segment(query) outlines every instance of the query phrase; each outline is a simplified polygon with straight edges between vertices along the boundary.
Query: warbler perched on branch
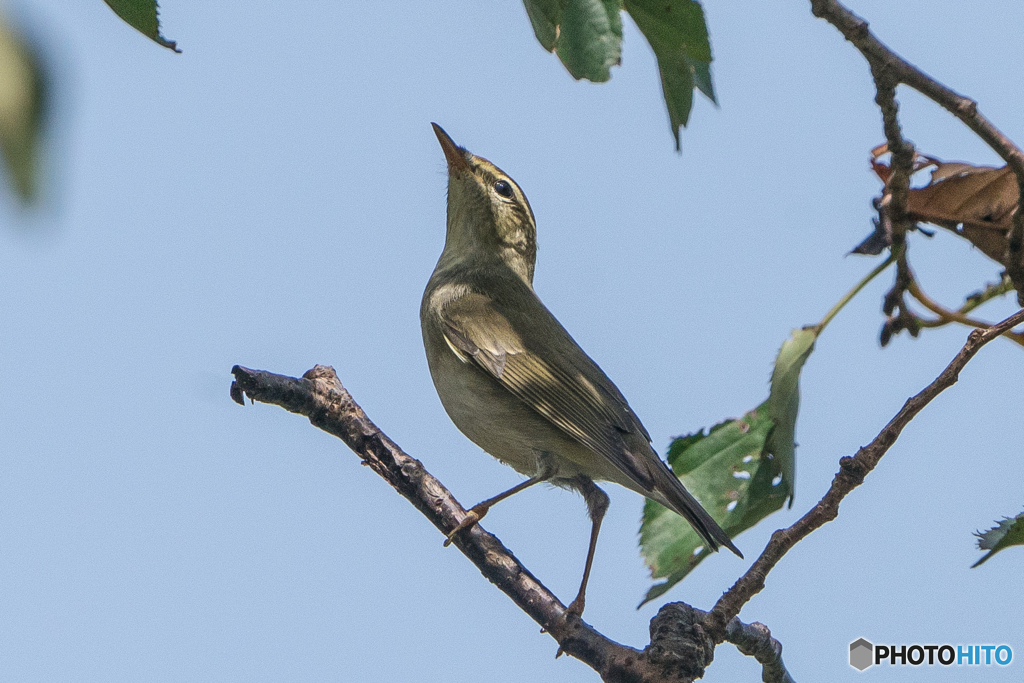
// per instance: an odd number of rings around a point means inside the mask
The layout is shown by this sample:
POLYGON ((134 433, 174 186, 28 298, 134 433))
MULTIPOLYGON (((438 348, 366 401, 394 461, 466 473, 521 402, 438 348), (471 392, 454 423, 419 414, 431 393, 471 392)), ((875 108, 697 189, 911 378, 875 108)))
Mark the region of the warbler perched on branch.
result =
POLYGON ((586 589, 601 523, 610 499, 593 481, 613 481, 661 504, 684 517, 712 550, 723 545, 742 557, 730 539, 653 450, 648 433, 615 385, 577 344, 536 295, 532 286, 536 253, 536 223, 529 201, 514 180, 488 161, 460 147, 436 124, 432 124, 448 163, 447 228, 445 246, 424 293, 420 313, 423 338, 431 376, 443 406, 457 427, 482 449, 529 478, 522 483, 471 508, 446 541, 481 519, 494 504, 541 481, 581 492, 593 524, 581 587, 567 610, 580 616, 584 610, 586 589))

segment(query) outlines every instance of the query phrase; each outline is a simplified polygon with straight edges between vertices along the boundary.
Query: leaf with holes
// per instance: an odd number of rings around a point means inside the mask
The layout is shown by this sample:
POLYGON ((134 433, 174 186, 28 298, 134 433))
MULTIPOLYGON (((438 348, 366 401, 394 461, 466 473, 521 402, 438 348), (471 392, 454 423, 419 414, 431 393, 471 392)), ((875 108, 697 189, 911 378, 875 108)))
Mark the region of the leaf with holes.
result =
MULTIPOLYGON (((792 505, 795 474, 795 427, 799 404, 799 375, 814 346, 818 332, 816 327, 796 329, 781 347, 774 366, 769 399, 743 417, 718 424, 705 435, 703 431, 675 439, 669 447, 668 461, 674 472, 729 536, 733 538, 783 506, 788 499, 792 505)), ((710 553, 699 536, 683 518, 652 501, 646 501, 640 534, 641 551, 654 579, 667 579, 650 588, 641 605, 660 596, 681 580, 710 553)))
POLYGON ((779 352, 773 369, 769 399, 766 403, 769 415, 775 426, 766 443, 767 452, 777 460, 779 471, 788 494, 791 508, 795 486, 795 429, 799 406, 799 377, 803 366, 813 349, 818 332, 814 327, 792 330, 791 337, 784 342, 779 352))
POLYGON ((159 10, 156 0, 105 0, 106 4, 123 20, 131 26, 160 45, 179 53, 175 41, 168 41, 161 35, 159 23, 159 10))
MULTIPOLYGON (((752 526, 769 514, 781 508, 790 492, 783 483, 779 461, 766 451, 766 444, 775 426, 766 402, 739 419, 729 420, 712 427, 706 435, 703 431, 675 439, 670 446, 668 459, 674 471, 692 493, 731 537, 752 526)), ((683 518, 657 503, 647 500, 645 505, 640 542, 641 551, 654 579, 667 579, 650 588, 641 605, 660 596, 681 580, 710 553, 699 536, 683 518)))
POLYGON ((0 147, 7 175, 10 179, 18 197, 25 205, 37 197, 39 176, 39 156, 40 138, 46 104, 46 78, 35 47, 0 19, 0 147))
POLYGON ((1024 512, 1013 518, 1005 518, 995 527, 985 532, 976 534, 979 538, 978 543, 979 549, 989 551, 971 567, 977 567, 986 561, 996 553, 1008 547, 1016 545, 1024 545, 1024 512))

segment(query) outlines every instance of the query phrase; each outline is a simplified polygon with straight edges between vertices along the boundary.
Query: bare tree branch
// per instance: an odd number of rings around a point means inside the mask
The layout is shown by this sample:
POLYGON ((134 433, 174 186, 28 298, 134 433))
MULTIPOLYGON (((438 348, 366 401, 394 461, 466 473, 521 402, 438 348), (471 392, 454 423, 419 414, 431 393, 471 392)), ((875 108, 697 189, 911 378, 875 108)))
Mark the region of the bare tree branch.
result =
MULTIPOLYGON (((252 400, 279 405, 289 411, 307 416, 313 425, 339 438, 362 458, 363 463, 380 475, 446 535, 466 516, 465 510, 442 484, 425 470, 421 462, 408 455, 376 427, 343 386, 332 367, 317 365, 300 379, 234 366, 231 396, 243 405, 242 392, 252 400)), ((561 650, 586 662, 602 674, 617 667, 628 670, 630 663, 641 660, 641 653, 607 639, 577 618, 568 618, 563 604, 527 570, 497 538, 476 525, 454 537, 453 542, 484 574, 559 643, 561 650)))
POLYGON ((892 154, 891 174, 886 184, 886 193, 879 207, 881 221, 888 220, 892 227, 891 236, 893 249, 902 249, 905 256, 905 236, 912 223, 907 219, 906 210, 914 159, 916 154, 914 147, 903 137, 898 118, 898 105, 895 98, 896 87, 898 83, 887 69, 872 64, 871 69, 876 87, 876 103, 879 107, 883 120, 883 128, 889 150, 892 154))
POLYGON ((767 575, 789 549, 813 531, 836 518, 841 500, 863 482, 867 474, 872 471, 882 457, 895 442, 906 425, 934 398, 958 381, 959 373, 983 346, 1003 333, 1024 322, 1024 308, 1002 322, 987 328, 972 331, 963 347, 938 377, 919 393, 908 400, 902 408, 868 445, 859 449, 855 456, 840 459, 840 469, 824 497, 798 521, 788 528, 775 531, 766 548, 745 574, 721 597, 705 619, 707 630, 717 644, 727 638, 727 626, 732 618, 738 615, 743 605, 764 588, 767 575))
MULTIPOLYGON (((605 681, 628 683, 658 682, 687 683, 703 675, 705 667, 713 660, 714 644, 702 626, 705 613, 682 603, 667 604, 651 622, 651 643, 642 651, 613 642, 573 615, 568 615, 562 603, 518 561, 502 543, 478 524, 455 536, 453 542, 480 571, 558 642, 560 652, 568 653, 594 668, 605 681)), ((396 489, 446 535, 467 515, 464 509, 438 480, 427 472, 421 462, 408 455, 375 426, 342 385, 331 367, 317 365, 300 379, 236 366, 230 396, 243 406, 245 395, 252 400, 278 405, 292 412, 307 416, 313 425, 341 439, 372 469, 396 489)), ((765 666, 763 645, 751 653, 765 666)), ((771 666, 781 667, 781 660, 771 666)), ((739 624, 741 630, 750 628, 739 624)))
MULTIPOLYGON (((869 63, 878 93, 876 100, 882 109, 886 136, 894 155, 893 168, 895 174, 897 165, 896 153, 904 154, 905 150, 891 146, 899 138, 895 115, 894 93, 896 85, 902 83, 917 90, 953 114, 995 151, 1009 166, 1017 178, 1020 201, 1024 200, 1024 153, 986 118, 980 113, 976 102, 963 96, 927 75, 892 51, 871 33, 866 22, 836 0, 811 0, 812 13, 834 25, 861 53, 869 63), (886 111, 892 101, 891 122, 886 111)), ((1024 212, 1018 206, 1008 238, 1007 271, 1017 291, 1019 304, 1024 306, 1024 212)), ((905 202, 898 205, 899 210, 905 207, 905 202)))
POLYGON ((786 669, 782 661, 782 645, 772 637, 769 629, 763 624, 756 622, 746 625, 737 618, 733 618, 729 623, 726 629, 726 640, 734 644, 741 653, 755 658, 762 666, 762 682, 767 683, 795 683, 786 669))

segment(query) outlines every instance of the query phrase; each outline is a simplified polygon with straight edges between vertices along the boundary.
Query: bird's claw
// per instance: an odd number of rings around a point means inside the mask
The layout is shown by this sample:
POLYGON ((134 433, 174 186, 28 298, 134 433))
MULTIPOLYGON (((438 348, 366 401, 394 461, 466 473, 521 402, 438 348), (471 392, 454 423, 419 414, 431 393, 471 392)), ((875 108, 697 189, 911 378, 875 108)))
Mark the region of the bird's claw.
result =
MULTIPOLYGON (((566 610, 566 619, 570 618, 574 616, 578 619, 580 619, 584 610, 585 604, 585 596, 580 594, 569 605, 566 610)), ((562 645, 560 644, 555 656, 556 659, 563 655, 565 651, 562 645)))
POLYGON ((451 544, 455 536, 461 531, 479 522, 487 511, 479 512, 474 508, 469 510, 463 520, 448 534, 443 546, 447 547, 451 544))

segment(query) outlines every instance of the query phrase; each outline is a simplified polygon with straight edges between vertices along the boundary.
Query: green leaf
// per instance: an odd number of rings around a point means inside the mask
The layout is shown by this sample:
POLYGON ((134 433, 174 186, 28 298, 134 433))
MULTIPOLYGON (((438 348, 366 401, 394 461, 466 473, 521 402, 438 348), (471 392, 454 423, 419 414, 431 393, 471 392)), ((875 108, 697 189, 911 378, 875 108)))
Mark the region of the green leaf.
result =
POLYGON ((998 522, 997 526, 983 533, 975 533, 979 538, 978 543, 979 549, 989 551, 971 567, 977 567, 986 561, 996 553, 1008 547, 1016 545, 1024 545, 1024 512, 1013 518, 1005 518, 998 522))
POLYGON ((555 51, 573 78, 602 82, 610 79, 610 67, 619 64, 621 59, 622 26, 621 17, 622 0, 523 0, 538 40, 546 50, 555 51))
POLYGON ((156 0, 105 0, 106 4, 124 21, 160 45, 176 52, 181 52, 176 46, 176 42, 166 40, 160 32, 158 13, 158 8, 156 0))
POLYGON ((710 63, 712 59, 710 44, 702 6, 694 0, 624 0, 624 8, 633 18, 656 52, 678 50, 692 59, 710 63))
POLYGON ((585 78, 595 82, 602 82, 610 79, 610 67, 621 62, 622 27, 621 18, 621 0, 562 0, 563 11, 557 48, 558 56, 575 79, 585 78))
POLYGON ((561 0, 524 0, 524 4, 537 38, 546 51, 550 52, 555 49, 559 33, 558 26, 561 20, 561 0))
MULTIPOLYGON (((675 439, 670 446, 668 460, 674 472, 730 537, 734 537, 784 505, 787 499, 792 503, 795 474, 795 427, 799 404, 799 375, 814 346, 818 332, 816 326, 795 330, 779 351, 772 376, 769 399, 741 419, 720 423, 710 430, 675 439)), ((654 579, 667 579, 650 587, 641 605, 660 596, 681 580, 710 553, 699 536, 683 518, 652 501, 646 501, 640 539, 641 551, 654 579)))
POLYGON ((621 10, 626 8, 655 51, 676 149, 680 149, 679 128, 687 125, 693 101, 694 87, 716 103, 710 68, 712 56, 703 7, 694 0, 523 0, 538 42, 548 51, 555 51, 574 78, 602 82, 610 79, 610 67, 620 63, 622 35, 621 10))
POLYGON ((781 347, 772 373, 770 394, 767 402, 768 412, 775 425, 766 445, 768 453, 778 460, 783 481, 789 492, 789 506, 792 507, 795 484, 795 428, 799 405, 799 376, 803 366, 813 349, 818 332, 814 327, 793 330, 791 337, 781 347))
MULTIPOLYGON (((765 402, 743 417, 717 424, 706 435, 703 431, 673 440, 669 448, 668 461, 685 485, 730 536, 735 536, 772 512, 781 508, 790 492, 781 480, 778 460, 768 456, 765 446, 774 426, 765 402)), ((667 580, 651 587, 641 605, 660 596, 681 580, 710 553, 699 536, 683 518, 649 499, 645 505, 639 546, 653 577, 667 580)))
POLYGON ((39 155, 40 137, 46 103, 46 79, 39 60, 32 45, 0 19, 0 147, 6 171, 15 189, 16 194, 23 204, 28 204, 37 196, 39 180, 39 155))
POLYGON ((670 125, 675 141, 676 151, 681 151, 680 127, 687 124, 693 102, 693 90, 695 86, 693 75, 686 69, 685 58, 679 58, 675 64, 659 58, 658 60, 664 96, 669 113, 670 125))
POLYGON ((710 62, 705 62, 687 57, 687 62, 692 74, 695 86, 709 99, 713 102, 717 103, 714 91, 712 79, 710 72, 710 62))
POLYGON ((714 103, 715 98, 710 71, 712 56, 706 23, 702 6, 693 0, 625 0, 624 6, 652 47, 657 59, 672 132, 676 142, 676 150, 680 149, 679 128, 686 126, 693 101, 693 88, 697 88, 714 103))

